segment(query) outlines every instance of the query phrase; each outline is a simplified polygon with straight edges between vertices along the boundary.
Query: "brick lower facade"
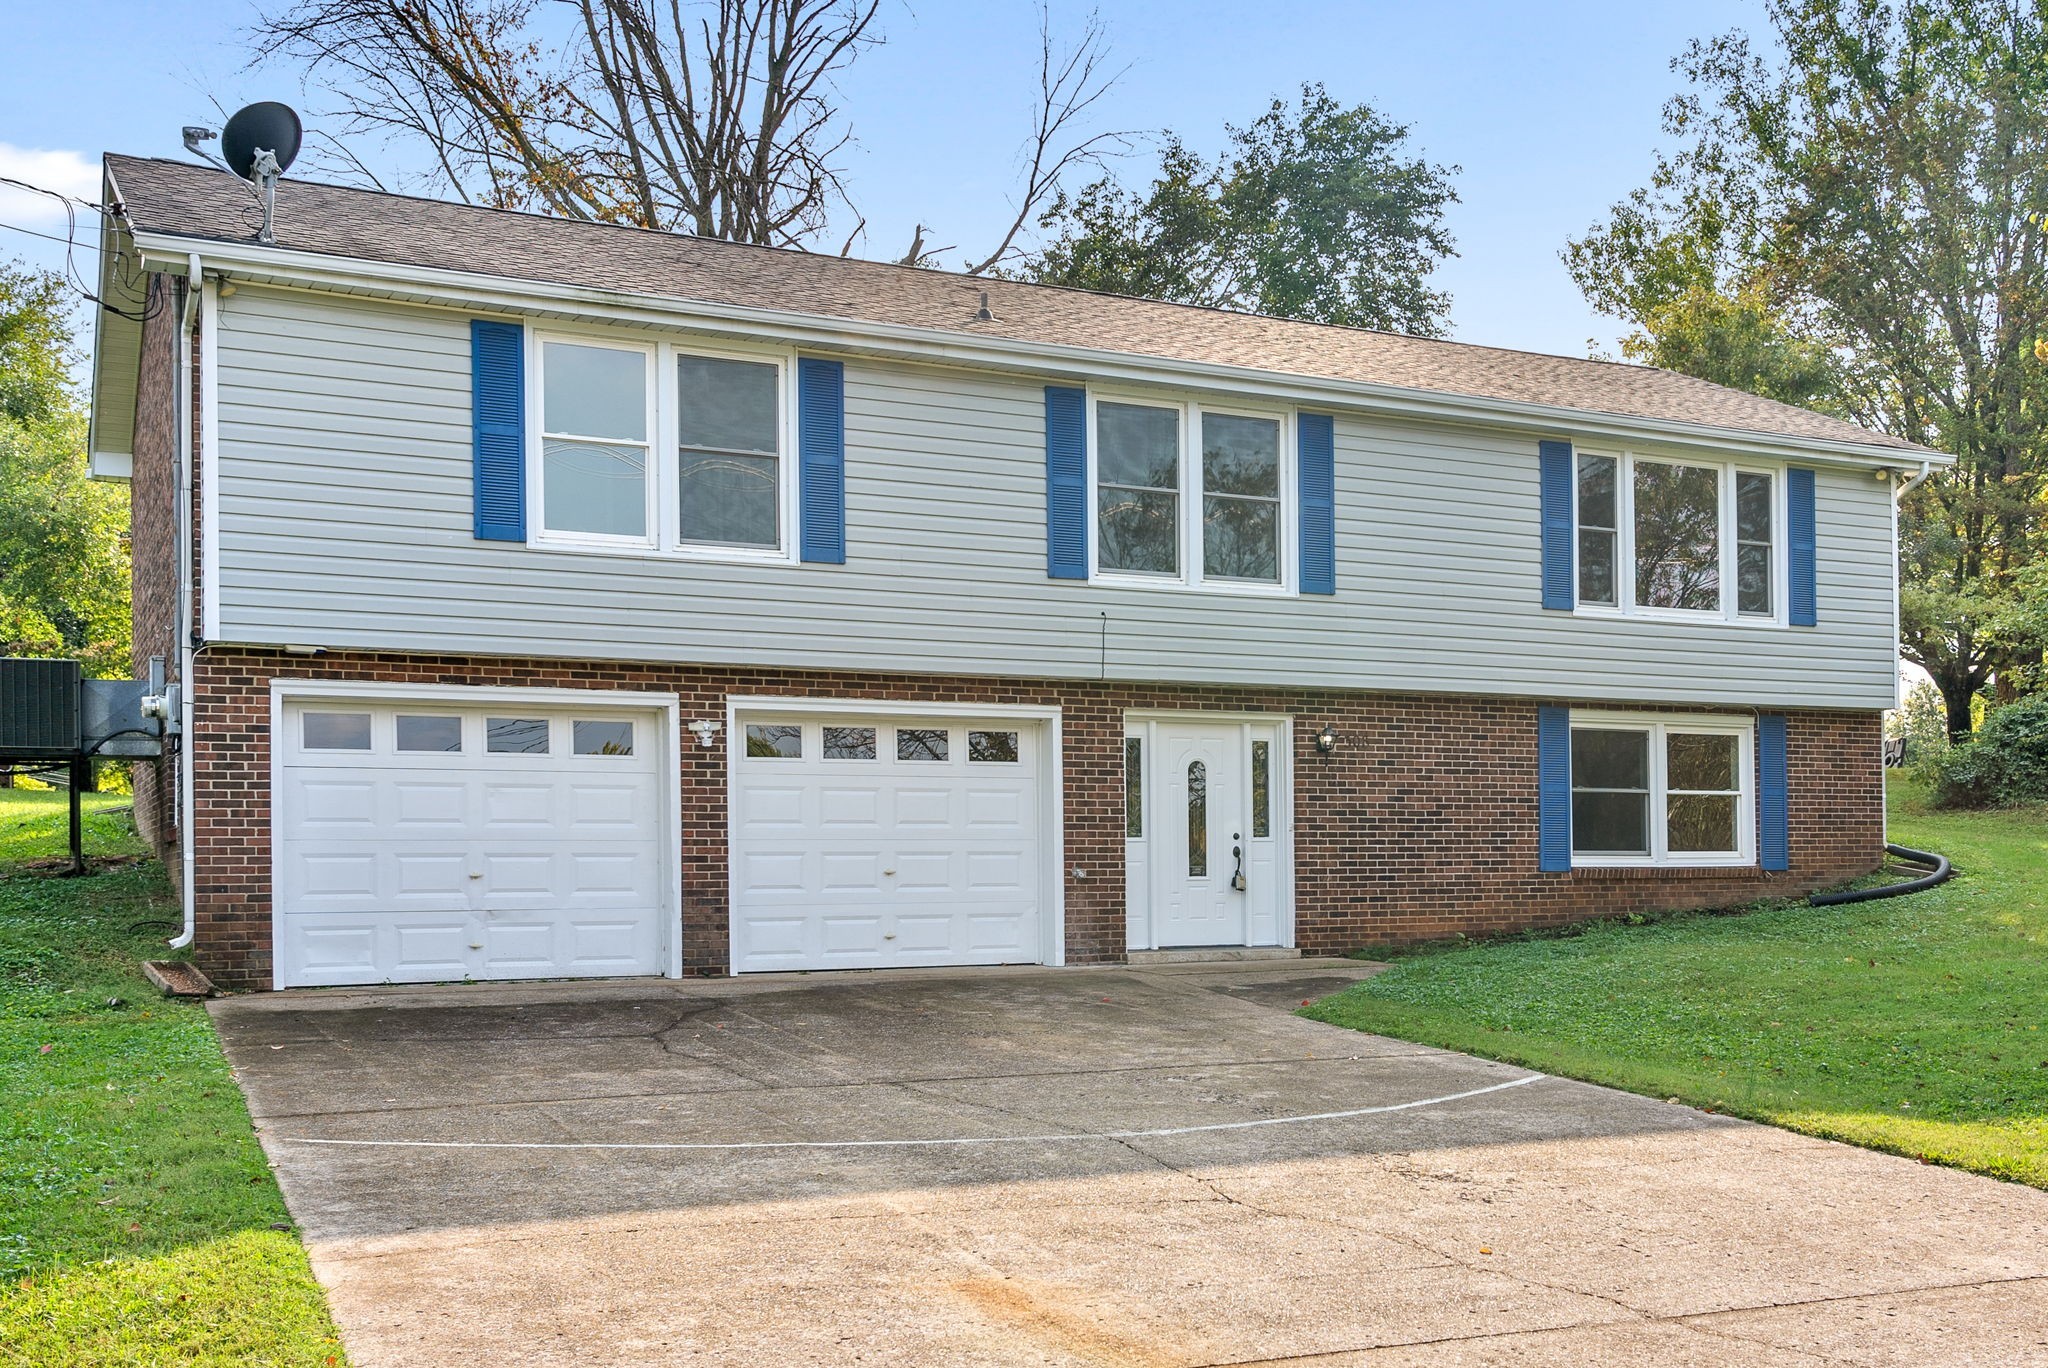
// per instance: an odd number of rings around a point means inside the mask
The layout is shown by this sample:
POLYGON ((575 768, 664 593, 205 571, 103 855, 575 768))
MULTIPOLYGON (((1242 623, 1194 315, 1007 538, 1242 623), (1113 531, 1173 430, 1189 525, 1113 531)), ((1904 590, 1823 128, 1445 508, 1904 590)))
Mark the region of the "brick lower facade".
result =
MULTIPOLYGON (((162 657, 168 682, 177 682, 180 665, 176 578, 178 481, 176 476, 178 285, 169 275, 153 274, 142 328, 132 452, 131 507, 131 585, 133 678, 148 678, 151 658, 162 657)), ((132 764, 136 825, 166 864, 175 885, 179 878, 175 741, 161 760, 132 764)))
MULTIPOLYGON (((853 674, 671 665, 336 653, 311 658, 211 645, 195 661, 195 868, 199 962, 224 985, 256 989, 271 984, 270 795, 270 683, 274 677, 496 686, 657 690, 680 695, 683 719, 724 717, 728 694, 1058 706, 1064 734, 1066 952, 1070 963, 1118 961, 1125 951, 1122 743, 1127 709, 1291 714, 1294 726, 1296 942, 1307 953, 1334 953, 1466 934, 1483 935, 1652 909, 1725 906, 1765 896, 1793 896, 1870 871, 1882 856, 1883 802, 1879 713, 1809 711, 1788 713, 1791 869, 1537 871, 1536 701, 1318 690, 1177 687, 1130 684, 853 674), (1313 734, 1327 723, 1341 739, 1329 756, 1315 751, 1313 734)), ((682 747, 683 958, 686 973, 722 973, 728 959, 725 748, 682 747)))

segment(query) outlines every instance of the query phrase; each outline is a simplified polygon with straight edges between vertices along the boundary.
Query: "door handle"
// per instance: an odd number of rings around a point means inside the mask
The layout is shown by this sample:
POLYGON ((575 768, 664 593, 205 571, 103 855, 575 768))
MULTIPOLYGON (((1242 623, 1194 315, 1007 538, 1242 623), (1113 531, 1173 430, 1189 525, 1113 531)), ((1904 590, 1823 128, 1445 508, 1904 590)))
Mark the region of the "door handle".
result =
POLYGON ((1235 864, 1235 869, 1231 882, 1231 886, 1234 890, 1242 892, 1246 890, 1247 884, 1243 868, 1243 854, 1241 845, 1233 846, 1232 852, 1235 864))

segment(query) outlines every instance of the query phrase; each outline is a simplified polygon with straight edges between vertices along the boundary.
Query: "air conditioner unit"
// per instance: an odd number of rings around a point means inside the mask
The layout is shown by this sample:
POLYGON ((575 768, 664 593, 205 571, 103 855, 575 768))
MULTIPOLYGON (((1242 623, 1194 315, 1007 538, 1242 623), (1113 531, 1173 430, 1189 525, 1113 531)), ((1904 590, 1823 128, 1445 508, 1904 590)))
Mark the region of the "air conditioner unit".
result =
POLYGON ((79 661, 24 658, 0 658, 0 756, 11 760, 68 759, 78 755, 82 746, 80 708, 82 674, 79 661))

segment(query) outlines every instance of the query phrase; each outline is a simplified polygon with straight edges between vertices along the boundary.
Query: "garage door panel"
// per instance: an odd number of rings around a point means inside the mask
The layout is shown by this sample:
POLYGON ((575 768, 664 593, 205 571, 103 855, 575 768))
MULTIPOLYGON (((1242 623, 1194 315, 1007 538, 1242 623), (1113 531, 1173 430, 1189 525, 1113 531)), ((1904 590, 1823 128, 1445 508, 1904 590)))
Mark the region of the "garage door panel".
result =
POLYGON ((638 919, 577 919, 568 924, 569 945, 565 957, 571 968, 582 973, 628 973, 655 950, 650 927, 646 921, 638 919))
POLYGON ((395 947, 395 965, 411 978, 461 978, 469 973, 470 919, 398 920, 386 917, 383 932, 395 947))
POLYGON ((807 790, 801 784, 777 783, 749 787, 741 792, 738 818, 742 831, 766 831, 774 829, 802 830, 810 818, 806 811, 807 790))
POLYGON ((1022 831, 1029 822, 1028 795, 1020 788, 979 788, 970 790, 965 796, 963 817, 966 828, 979 834, 995 831, 1022 831))
POLYGON ((308 903, 364 902, 377 900, 385 891, 380 885, 380 862, 375 854, 367 851, 358 852, 324 850, 312 852, 300 852, 290 861, 299 874, 298 886, 308 903))
POLYGON ((1026 948, 1026 928, 1029 909, 1020 908, 1008 913, 993 911, 974 914, 968 918, 969 943, 973 950, 992 953, 1022 953, 1026 948))
POLYGON ((316 778, 301 777, 292 785, 299 829, 338 832, 349 830, 372 831, 379 825, 378 785, 374 780, 321 776, 316 778))
POLYGON ((826 784, 817 790, 818 828, 833 834, 874 833, 885 829, 882 795, 875 785, 826 784))
POLYGON ((882 945, 882 918, 873 914, 851 915, 828 915, 820 918, 820 947, 827 956, 871 955, 879 953, 882 945))
POLYGON ((966 887, 976 893, 999 893, 1015 895, 1025 892, 1030 885, 1024 850, 975 850, 966 854, 966 887))
POLYGON ((817 882, 819 891, 832 894, 852 892, 876 892, 882 888, 881 857, 873 851, 823 851, 818 854, 819 878, 817 882))
POLYGON ((445 900, 449 906, 465 910, 468 905, 469 861, 464 850, 400 850, 389 856, 394 885, 391 891, 397 902, 416 907, 426 900, 445 900))
POLYGON ((657 718, 635 714, 632 755, 570 755, 573 722, 594 710, 482 702, 460 710, 464 750, 396 751, 393 714, 418 715, 420 705, 371 706, 371 750, 304 751, 293 708, 288 707, 276 815, 280 979, 286 985, 658 973, 662 970, 665 872, 673 833, 668 831, 657 718), (552 752, 491 753, 484 748, 486 716, 548 718, 552 752))
POLYGON ((543 782, 516 782, 484 780, 481 789, 483 830, 489 834, 544 833, 551 831, 558 820, 555 785, 543 782))
POLYGON ((646 811, 659 799, 650 777, 645 783, 634 784, 582 781, 569 784, 566 818, 570 829, 579 834, 597 837, 634 834, 640 830, 646 811))
POLYGON ((375 982, 378 976, 376 946, 378 928, 374 925, 356 924, 337 925, 313 923, 300 928, 293 948, 302 970, 330 982, 343 983, 375 982))
POLYGON ((894 791, 894 827, 899 832, 913 832, 923 829, 947 830, 954 824, 954 805, 959 796, 956 789, 943 787, 907 786, 894 791))
MULTIPOLYGON (((807 722, 766 714, 742 716, 740 726, 796 726, 803 732, 801 756, 734 756, 732 877, 734 964, 736 971, 1033 962, 1042 960, 1040 867, 1045 849, 1037 757, 1043 732, 1011 721, 1000 726, 1019 740, 971 750, 967 736, 985 724, 919 719, 837 718, 807 722), (946 732, 944 761, 897 759, 896 731, 946 732), (872 757, 824 757, 824 731, 874 731, 872 757), (1016 753, 1016 761, 969 760, 969 754, 1016 753)), ((932 738, 920 737, 913 750, 935 750, 932 738)))
POLYGON ((390 781, 391 811, 398 826, 406 830, 463 830, 473 819, 470 786, 461 783, 424 781, 400 778, 390 781))
POLYGON ((928 850, 912 852, 900 852, 896 854, 894 889, 898 894, 909 896, 932 892, 945 894, 953 892, 956 880, 954 851, 949 850, 928 850))

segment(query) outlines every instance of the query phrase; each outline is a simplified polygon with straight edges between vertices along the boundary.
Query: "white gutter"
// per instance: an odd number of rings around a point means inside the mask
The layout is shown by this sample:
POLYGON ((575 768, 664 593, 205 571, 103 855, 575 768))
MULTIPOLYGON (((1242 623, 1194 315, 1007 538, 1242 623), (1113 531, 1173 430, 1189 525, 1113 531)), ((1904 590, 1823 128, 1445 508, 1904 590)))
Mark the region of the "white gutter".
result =
POLYGON ((195 380, 192 361, 193 330, 203 290, 201 260, 196 251, 186 256, 187 288, 181 301, 177 347, 177 436, 174 445, 177 468, 176 548, 177 648, 180 653, 180 714, 178 801, 183 929, 168 945, 179 949, 191 944, 196 934, 196 903, 194 819, 193 670, 195 654, 192 642, 192 496, 194 481, 193 405, 195 380))
POLYGON ((769 338, 923 362, 1082 380, 1133 382, 1224 391, 1426 421, 1505 426, 1557 436, 1624 441, 1648 438, 1719 453, 1878 469, 1924 459, 1947 464, 1922 450, 1774 434, 1423 389, 974 334, 951 330, 666 297, 159 233, 133 232, 144 259, 175 263, 197 242, 204 242, 212 268, 259 282, 518 315, 552 314, 663 326, 706 327, 732 336, 769 338))

